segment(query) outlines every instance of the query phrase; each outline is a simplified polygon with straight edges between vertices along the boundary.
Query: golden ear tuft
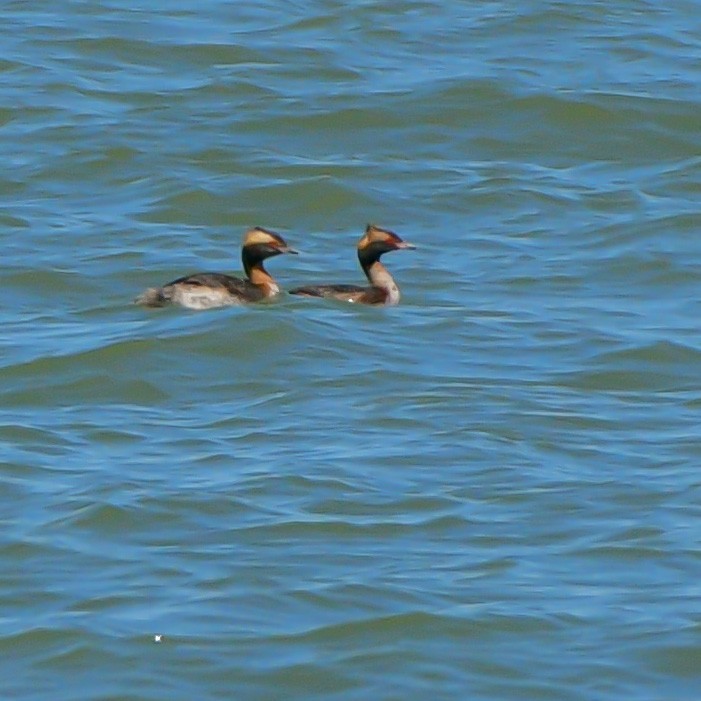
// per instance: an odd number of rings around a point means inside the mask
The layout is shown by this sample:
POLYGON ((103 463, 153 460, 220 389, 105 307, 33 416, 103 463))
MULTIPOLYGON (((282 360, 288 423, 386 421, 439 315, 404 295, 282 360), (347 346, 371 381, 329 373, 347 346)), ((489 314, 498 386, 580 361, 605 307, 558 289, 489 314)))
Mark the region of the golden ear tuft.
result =
POLYGON ((278 235, 261 227, 254 227, 245 234, 244 241, 244 245, 269 244, 280 244, 281 240, 278 235))

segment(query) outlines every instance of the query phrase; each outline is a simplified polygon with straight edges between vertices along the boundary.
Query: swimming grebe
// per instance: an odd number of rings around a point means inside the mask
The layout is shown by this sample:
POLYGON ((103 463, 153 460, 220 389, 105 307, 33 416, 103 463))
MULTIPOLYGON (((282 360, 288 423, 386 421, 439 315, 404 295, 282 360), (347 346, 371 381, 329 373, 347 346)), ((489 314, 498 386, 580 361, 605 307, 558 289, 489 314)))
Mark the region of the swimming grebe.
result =
POLYGON ((399 289, 388 270, 380 263, 380 257, 385 253, 396 250, 415 249, 414 245, 406 242, 393 232, 368 224, 364 235, 358 243, 357 252, 360 264, 371 285, 365 287, 353 285, 316 285, 304 286, 289 290, 290 294, 314 297, 332 298, 352 303, 396 305, 400 299, 399 289))
POLYGON ((263 266, 263 260, 284 253, 296 254, 297 251, 289 247, 281 236, 271 231, 255 226, 245 234, 241 252, 243 267, 248 279, 244 279, 220 273, 199 273, 179 278, 159 288, 149 288, 135 299, 135 303, 151 307, 161 307, 170 304, 178 304, 186 308, 199 310, 225 306, 240 305, 272 298, 279 293, 280 289, 276 282, 263 266))

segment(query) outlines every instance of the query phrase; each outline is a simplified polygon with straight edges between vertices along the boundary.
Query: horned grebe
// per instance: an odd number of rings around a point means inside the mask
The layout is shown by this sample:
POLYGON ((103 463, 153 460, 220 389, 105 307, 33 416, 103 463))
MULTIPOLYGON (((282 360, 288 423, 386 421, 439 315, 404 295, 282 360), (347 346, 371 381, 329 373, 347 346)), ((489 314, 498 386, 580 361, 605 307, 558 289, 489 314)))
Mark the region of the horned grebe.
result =
POLYGON ((332 298, 352 303, 396 305, 400 299, 399 289, 388 270, 380 263, 380 257, 385 253, 396 250, 415 249, 414 245, 406 242, 393 232, 368 224, 364 235, 360 240, 357 247, 357 253, 360 264, 371 285, 365 287, 353 285, 312 285, 300 287, 290 290, 290 294, 312 297, 332 298))
POLYGON ((255 226, 245 234, 241 252, 243 267, 248 279, 244 279, 220 273, 199 273, 179 278, 159 288, 149 288, 135 299, 135 303, 151 307, 161 307, 170 304, 178 304, 186 308, 200 310, 224 306, 241 305, 271 298, 278 294, 280 289, 276 282, 263 266, 263 260, 284 253, 296 254, 297 251, 289 247, 281 236, 271 231, 255 226))

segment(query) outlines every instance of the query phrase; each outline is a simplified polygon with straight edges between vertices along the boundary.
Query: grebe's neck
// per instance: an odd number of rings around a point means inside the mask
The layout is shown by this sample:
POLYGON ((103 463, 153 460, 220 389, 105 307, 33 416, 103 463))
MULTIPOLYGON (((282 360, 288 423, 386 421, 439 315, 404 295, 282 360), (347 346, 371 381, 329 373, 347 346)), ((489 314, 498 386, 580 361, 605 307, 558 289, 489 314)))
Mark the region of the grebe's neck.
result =
POLYGON ((261 289, 265 297, 271 297, 276 295, 280 292, 280 288, 271 275, 265 270, 262 261, 246 269, 247 276, 252 283, 261 289))
POLYGON ((392 305, 397 304, 400 299, 400 291, 393 277, 383 264, 382 264, 378 258, 370 262, 365 262, 361 260, 361 264, 366 275, 369 281, 373 286, 384 290, 387 294, 385 304, 392 305))
POLYGON ((274 296, 280 292, 280 288, 272 277, 263 266, 264 257, 260 256, 260 251, 256 250, 257 246, 245 246, 242 251, 242 261, 245 273, 250 282, 258 287, 263 293, 265 297, 270 297, 274 296))

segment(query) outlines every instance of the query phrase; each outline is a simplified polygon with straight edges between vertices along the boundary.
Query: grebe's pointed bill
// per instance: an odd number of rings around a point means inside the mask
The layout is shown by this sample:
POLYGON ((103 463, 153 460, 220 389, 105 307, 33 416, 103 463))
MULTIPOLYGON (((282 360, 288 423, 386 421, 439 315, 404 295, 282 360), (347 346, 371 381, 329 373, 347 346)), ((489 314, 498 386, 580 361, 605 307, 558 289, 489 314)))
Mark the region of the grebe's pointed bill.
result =
POLYGON ((404 241, 398 241, 394 243, 394 244, 397 250, 403 250, 401 249, 410 250, 414 250, 417 248, 414 244, 404 241))

